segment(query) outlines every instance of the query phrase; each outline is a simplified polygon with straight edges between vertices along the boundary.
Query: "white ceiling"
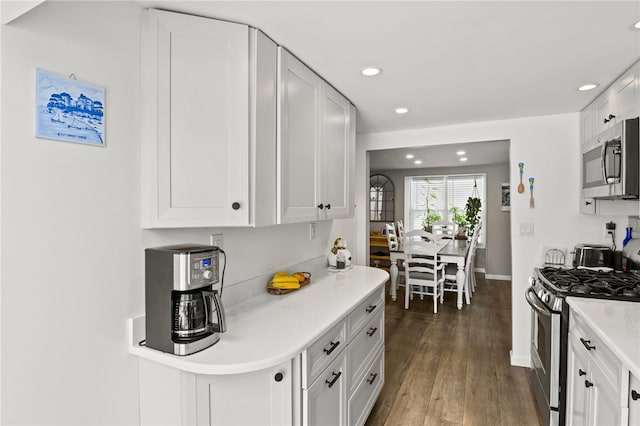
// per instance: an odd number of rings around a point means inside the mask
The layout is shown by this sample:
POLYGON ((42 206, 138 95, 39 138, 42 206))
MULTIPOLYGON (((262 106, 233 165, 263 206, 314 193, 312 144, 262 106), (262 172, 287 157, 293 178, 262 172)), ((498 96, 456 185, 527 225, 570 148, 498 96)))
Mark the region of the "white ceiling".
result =
POLYGON ((640 18, 640 1, 447 1, 197 1, 143 1, 142 5, 244 23, 259 28, 296 55, 348 97, 358 108, 358 134, 580 111, 625 70, 640 58, 640 32, 632 27, 640 18), (358 71, 368 65, 378 65, 385 71, 377 77, 365 78, 358 71), (576 87, 588 82, 600 83, 599 88, 589 92, 577 92, 576 87), (404 115, 394 114, 394 108, 405 105, 411 111, 404 115))
POLYGON ((490 141, 461 144, 453 144, 414 148, 379 150, 370 152, 370 171, 378 171, 397 169, 426 168, 443 167, 468 166, 505 163, 509 163, 509 141, 490 141), (456 155, 459 150, 465 151, 465 155, 456 155), (407 154, 411 154, 415 157, 411 159, 405 158, 407 154), (423 162, 418 165, 414 164, 415 159, 423 162), (461 162, 460 157, 468 158, 466 162, 461 162))

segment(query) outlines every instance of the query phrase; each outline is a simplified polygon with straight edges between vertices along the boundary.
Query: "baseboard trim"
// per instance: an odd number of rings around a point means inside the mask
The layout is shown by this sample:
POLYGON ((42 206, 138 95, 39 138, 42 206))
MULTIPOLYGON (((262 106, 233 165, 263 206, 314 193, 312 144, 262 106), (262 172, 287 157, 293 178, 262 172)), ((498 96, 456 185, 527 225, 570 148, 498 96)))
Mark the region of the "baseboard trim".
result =
POLYGON ((511 365, 514 366, 522 367, 531 368, 531 361, 530 357, 522 356, 514 356, 512 349, 510 352, 510 357, 511 365))
POLYGON ((485 273, 486 273, 485 268, 474 268, 474 272, 485 273))
POLYGON ((513 278, 509 275, 502 275, 486 274, 485 277, 485 279, 499 280, 507 280, 509 281, 513 278))

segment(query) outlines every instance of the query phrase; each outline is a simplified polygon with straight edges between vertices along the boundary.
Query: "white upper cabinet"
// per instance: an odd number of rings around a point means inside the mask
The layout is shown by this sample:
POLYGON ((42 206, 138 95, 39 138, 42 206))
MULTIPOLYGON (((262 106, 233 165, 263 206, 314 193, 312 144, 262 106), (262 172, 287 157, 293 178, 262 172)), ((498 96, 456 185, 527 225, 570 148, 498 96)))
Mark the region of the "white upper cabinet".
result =
POLYGON ((355 143, 355 108, 340 94, 304 64, 283 48, 279 46, 278 130, 278 223, 290 223, 330 219, 351 216, 353 212, 352 178, 355 143))
POLYGON ((289 223, 320 219, 320 211, 318 206, 322 203, 321 199, 320 128, 321 95, 322 79, 283 48, 278 47, 278 133, 277 139, 278 165, 278 223, 289 223))
POLYGON ((272 162, 266 168, 263 162, 275 161, 275 96, 276 48, 274 43, 259 32, 244 25, 169 12, 150 10, 145 13, 145 27, 143 31, 142 104, 143 113, 142 152, 142 225, 147 228, 268 225, 275 223, 275 170, 272 162), (272 199, 256 207, 256 198, 265 196, 272 199))
POLYGON ((589 105, 581 113, 581 143, 585 144, 590 142, 601 133, 616 123, 626 119, 638 117, 640 114, 640 61, 626 71, 610 86, 589 105))

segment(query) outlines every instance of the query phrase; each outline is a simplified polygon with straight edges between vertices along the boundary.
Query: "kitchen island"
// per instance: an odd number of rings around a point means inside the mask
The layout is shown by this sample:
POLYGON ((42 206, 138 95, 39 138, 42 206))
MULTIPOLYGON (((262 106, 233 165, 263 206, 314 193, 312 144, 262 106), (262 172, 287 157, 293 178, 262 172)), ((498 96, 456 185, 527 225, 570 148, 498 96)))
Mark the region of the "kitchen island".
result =
POLYGON ((636 425, 640 423, 640 303, 576 297, 567 297, 570 308, 567 385, 568 424, 591 424, 636 425))
POLYGON ((292 424, 305 423, 360 424, 364 422, 381 389, 384 378, 384 286, 389 273, 375 268, 355 266, 347 271, 314 275, 309 285, 287 295, 277 296, 265 293, 231 310, 227 316, 227 331, 215 345, 198 353, 187 356, 177 356, 132 344, 128 351, 139 357, 140 379, 141 424, 171 421, 177 424, 292 424))

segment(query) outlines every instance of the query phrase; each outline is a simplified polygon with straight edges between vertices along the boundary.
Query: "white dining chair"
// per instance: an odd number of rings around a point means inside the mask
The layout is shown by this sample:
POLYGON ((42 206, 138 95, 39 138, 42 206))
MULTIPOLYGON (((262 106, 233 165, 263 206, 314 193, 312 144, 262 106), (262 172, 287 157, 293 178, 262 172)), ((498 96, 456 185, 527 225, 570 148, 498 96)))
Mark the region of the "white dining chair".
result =
POLYGON ((389 250, 394 251, 399 250, 400 244, 396 232, 394 225, 391 223, 385 223, 385 228, 388 245, 389 250))
POLYGON ((438 246, 437 241, 426 241, 421 238, 406 237, 404 241, 406 287, 405 288, 405 309, 409 309, 409 302, 413 294, 417 294, 422 296, 430 294, 433 298, 433 307, 434 313, 437 313, 438 303, 438 298, 441 304, 443 300, 444 265, 438 263, 438 246))
MULTIPOLYGON (((473 262, 474 264, 475 251, 477 244, 477 239, 474 241, 473 239, 468 242, 469 246, 465 260, 465 278, 463 286, 463 294, 468 294, 470 300, 473 294, 475 283, 474 271, 473 262)), ((449 263, 445 265, 445 282, 443 287, 443 291, 450 292, 457 292, 457 265, 454 263, 449 263)))
POLYGON ((445 221, 441 221, 432 224, 432 232, 440 238, 445 238, 454 239, 456 231, 455 224, 451 222, 445 221))
POLYGON ((404 237, 404 229, 403 222, 402 220, 398 220, 396 223, 397 231, 397 235, 399 244, 401 248, 402 248, 404 237))
MULTIPOLYGON (((401 246, 402 242, 398 238, 394 225, 391 223, 386 223, 385 228, 387 239, 389 252, 401 250, 401 246)), ((402 260, 398 260, 396 265, 398 274, 396 280, 396 288, 405 286, 406 279, 405 278, 405 272, 402 260)))

